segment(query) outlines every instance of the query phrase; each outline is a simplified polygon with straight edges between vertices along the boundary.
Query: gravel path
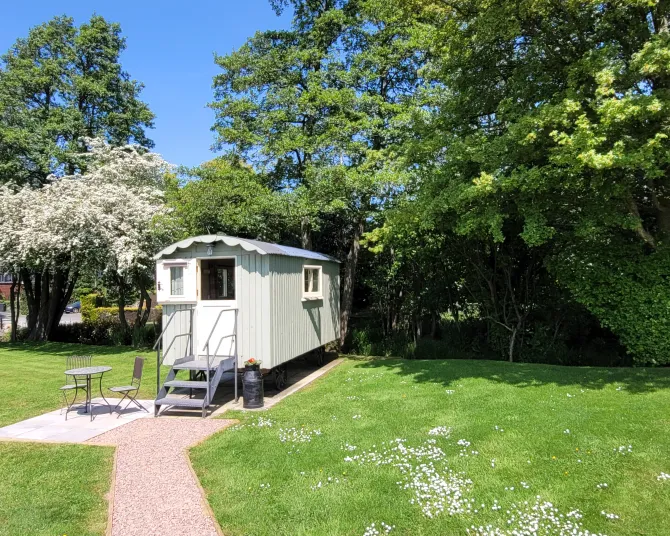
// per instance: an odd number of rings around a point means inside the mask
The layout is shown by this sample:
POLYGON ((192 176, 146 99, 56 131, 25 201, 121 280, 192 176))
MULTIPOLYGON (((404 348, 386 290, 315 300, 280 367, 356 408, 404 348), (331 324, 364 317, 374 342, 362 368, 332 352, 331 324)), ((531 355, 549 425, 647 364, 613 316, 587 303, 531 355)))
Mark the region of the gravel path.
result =
POLYGON ((88 444, 117 446, 116 472, 115 477, 111 536, 218 536, 217 528, 206 507, 200 487, 191 469, 185 449, 203 440, 212 434, 235 422, 230 420, 187 418, 140 419, 89 440, 88 444))

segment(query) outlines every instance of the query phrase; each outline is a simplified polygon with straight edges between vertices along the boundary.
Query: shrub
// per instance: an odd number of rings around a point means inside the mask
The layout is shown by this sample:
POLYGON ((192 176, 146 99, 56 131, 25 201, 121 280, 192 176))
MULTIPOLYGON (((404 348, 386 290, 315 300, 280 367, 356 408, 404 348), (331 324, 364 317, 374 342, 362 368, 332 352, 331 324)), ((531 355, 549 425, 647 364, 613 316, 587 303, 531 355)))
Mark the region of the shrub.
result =
POLYGON ((89 295, 82 296, 80 300, 81 302, 81 306, 80 311, 83 323, 95 323, 98 319, 98 312, 96 306, 97 294, 87 294, 89 295))

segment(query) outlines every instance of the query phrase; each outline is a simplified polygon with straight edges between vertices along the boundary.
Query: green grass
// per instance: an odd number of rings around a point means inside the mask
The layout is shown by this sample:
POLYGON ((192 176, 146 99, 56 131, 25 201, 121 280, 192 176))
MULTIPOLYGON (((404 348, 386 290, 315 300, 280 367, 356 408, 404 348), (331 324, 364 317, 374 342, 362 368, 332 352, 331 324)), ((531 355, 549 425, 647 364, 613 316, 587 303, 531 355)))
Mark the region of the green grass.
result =
POLYGON ((0 536, 62 536, 102 536, 105 532, 108 514, 106 496, 109 490, 114 448, 108 447, 91 447, 79 445, 51 445, 20 442, 0 442, 0 536))
MULTIPOLYGON (((131 379, 135 355, 146 357, 144 373, 139 395, 139 399, 154 399, 156 390, 155 361, 155 353, 145 350, 140 351, 124 348, 54 343, 32 344, 16 344, 0 343, 0 427, 42 414, 61 407, 62 399, 59 389, 65 382, 64 374, 66 357, 70 355, 92 355, 94 365, 108 365, 113 368, 103 376, 103 394, 109 399, 112 393, 106 390, 106 386, 127 385, 131 379)), ((94 385, 93 396, 97 396, 97 385, 94 385)))
MULTIPOLYGON (((56 445, 22 442, 0 442, 0 536, 44 535, 49 536, 101 536, 105 533, 108 511, 107 495, 110 485, 114 448, 77 445, 56 445)), ((58 388, 65 383, 65 358, 70 355, 92 355, 94 365, 112 365, 112 370, 104 375, 103 390, 106 397, 111 398, 106 386, 127 384, 130 380, 135 356, 141 355, 147 358, 139 397, 151 399, 155 396, 155 353, 122 348, 53 343, 35 344, 0 344, 0 427, 60 408, 62 401, 58 388)))
POLYGON ((670 481, 656 480, 661 472, 670 473, 670 369, 626 369, 576 368, 483 361, 443 361, 349 360, 310 387, 263 413, 232 413, 246 424, 241 428, 223 431, 191 451, 191 459, 223 531, 231 535, 362 535, 369 524, 384 522, 397 526, 391 534, 424 535, 467 534, 468 527, 490 524, 505 529, 511 504, 533 503, 538 494, 565 514, 579 508, 585 529, 610 535, 670 535, 670 481), (406 446, 420 446, 433 437, 448 459, 434 462, 439 471, 463 472, 472 482, 464 497, 474 498, 478 513, 441 514, 431 519, 423 514, 419 505, 411 504, 412 492, 397 484, 405 479, 398 468, 388 465, 346 463, 343 458, 366 451, 381 451, 383 442, 404 438, 406 446), (280 428, 320 429, 322 433, 306 443, 280 442, 280 428), (428 436, 428 431, 440 425, 454 428, 449 438, 428 436), (460 456, 459 438, 470 441, 469 456, 460 456), (272 427, 251 426, 261 416, 275 421, 272 427), (632 444, 632 452, 623 456, 613 450, 632 444), (600 512, 604 510, 621 516, 618 520, 607 520, 600 512), (353 453, 343 450, 346 443, 358 447, 353 453), (502 510, 490 508, 496 498, 502 510), (608 483, 607 489, 597 490, 598 483, 608 483), (340 482, 323 485, 329 477, 340 482))

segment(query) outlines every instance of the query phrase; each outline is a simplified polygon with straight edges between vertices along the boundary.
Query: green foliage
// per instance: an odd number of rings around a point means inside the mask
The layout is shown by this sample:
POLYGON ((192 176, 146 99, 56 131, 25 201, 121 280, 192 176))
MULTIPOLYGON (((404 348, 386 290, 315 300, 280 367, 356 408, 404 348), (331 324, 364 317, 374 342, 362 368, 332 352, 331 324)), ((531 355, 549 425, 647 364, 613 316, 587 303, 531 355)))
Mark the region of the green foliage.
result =
POLYGON ((270 241, 281 240, 282 234, 288 235, 291 228, 291 218, 288 201, 279 192, 275 192, 251 167, 243 163, 239 159, 228 157, 220 157, 188 171, 188 177, 179 184, 175 181, 168 190, 168 205, 171 209, 168 215, 161 223, 174 230, 175 240, 195 235, 223 233, 235 236, 263 239, 270 241))
POLYGON ((3 58, 0 67, 0 115, 4 118, 0 124, 0 182, 37 185, 43 183, 49 174, 64 169, 69 173, 81 169, 82 162, 79 156, 85 149, 79 138, 102 136, 115 145, 133 141, 148 147, 153 144, 145 135, 144 129, 153 125, 153 116, 146 104, 138 99, 143 86, 122 70, 118 59, 126 45, 119 25, 107 22, 103 17, 95 15, 88 22, 76 27, 72 18, 58 17, 31 29, 27 37, 19 39, 3 58))
MULTIPOLYGON (((430 57, 423 70, 424 84, 415 95, 412 136, 403 146, 404 159, 416 176, 407 192, 412 202, 403 209, 422 222, 425 231, 445 236, 456 247, 449 252, 468 266, 457 275, 467 293, 458 300, 471 299, 508 344, 510 360, 520 337, 530 327, 538 309, 552 309, 552 303, 567 304, 562 288, 616 335, 639 363, 668 363, 670 337, 666 322, 670 290, 665 282, 670 241, 670 165, 668 148, 670 97, 668 12, 665 2, 575 2, 492 3, 478 0, 449 4, 417 0, 404 15, 413 24, 414 43, 430 57)), ((407 225, 391 222, 393 237, 406 233, 407 225)))
POLYGON ((80 297, 81 305, 80 311, 83 324, 84 323, 94 323, 98 320, 99 316, 97 305, 100 296, 96 294, 89 294, 80 297))

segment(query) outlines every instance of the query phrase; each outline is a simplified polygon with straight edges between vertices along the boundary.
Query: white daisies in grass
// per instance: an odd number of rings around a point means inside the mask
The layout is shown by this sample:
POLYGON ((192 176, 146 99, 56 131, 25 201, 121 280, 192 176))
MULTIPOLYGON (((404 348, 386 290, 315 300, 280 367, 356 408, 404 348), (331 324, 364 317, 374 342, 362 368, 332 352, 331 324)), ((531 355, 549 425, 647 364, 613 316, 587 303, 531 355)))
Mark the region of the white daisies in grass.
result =
POLYGON ((429 430, 428 435, 435 436, 441 436, 446 438, 450 437, 452 431, 451 427, 442 426, 438 426, 429 430))
POLYGON ((295 453, 301 451, 295 446, 298 444, 302 444, 311 442, 313 437, 322 435, 321 429, 308 429, 304 427, 298 428, 293 427, 289 428, 279 428, 279 436, 280 442, 292 444, 289 454, 295 453))
POLYGON ((670 480, 670 474, 663 472, 662 472, 657 476, 657 480, 660 481, 665 481, 670 480))
POLYGON ((342 482, 347 480, 343 476, 341 481, 340 477, 330 477, 330 476, 325 479, 318 481, 318 484, 312 485, 310 489, 313 491, 317 491, 327 486, 332 485, 340 484, 342 482))
POLYGON ((390 533, 395 527, 395 525, 389 525, 383 522, 381 522, 378 528, 374 522, 366 528, 363 536, 378 536, 390 533))
MULTIPOLYGON (((411 493, 409 503, 420 507, 424 516, 432 519, 444 513, 451 515, 479 515, 487 511, 498 512, 504 508, 495 498, 491 504, 479 503, 470 494, 474 483, 462 472, 456 472, 448 467, 445 450, 437 443, 449 437, 452 429, 444 426, 439 426, 427 431, 431 438, 416 446, 409 446, 405 439, 399 438, 355 455, 344 457, 345 461, 361 465, 388 466, 396 467, 404 477, 396 484, 411 493)), ((506 510, 506 515, 500 523, 477 526, 473 524, 466 533, 473 536, 512 536, 542 534, 560 536, 605 536, 585 529, 580 521, 584 515, 576 508, 564 514, 550 502, 543 501, 538 494, 534 501, 514 502, 506 510)), ((471 449, 471 443, 463 438, 454 443, 462 452, 471 449)), ((370 524, 365 534, 384 534, 383 529, 370 524)), ((531 489, 531 484, 521 480, 519 491, 531 489)), ((611 520, 619 519, 616 514, 603 512, 604 516, 611 520)), ((505 491, 514 492, 516 486, 506 486, 505 491)), ((596 487, 603 490, 608 484, 601 483, 596 487)), ((491 466, 495 467, 496 460, 491 458, 491 466)))
MULTIPOLYGON (((446 466, 446 455, 442 448, 436 445, 436 439, 428 439, 418 446, 408 446, 404 439, 398 438, 390 442, 384 442, 379 450, 375 448, 353 456, 347 456, 344 461, 367 465, 383 466, 390 465, 399 469, 404 478, 396 483, 402 488, 413 493, 409 503, 420 505, 423 515, 432 518, 445 511, 451 515, 470 512, 475 499, 466 499, 463 494, 473 483, 461 473, 457 473, 446 466)), ((433 434, 445 433, 447 429, 443 428, 433 434)))
POLYGON ((472 524, 467 530, 467 534, 473 536, 513 536, 541 534, 545 535, 568 536, 605 536, 599 533, 593 533, 584 528, 580 520, 583 514, 577 509, 564 514, 550 502, 541 500, 541 496, 536 496, 534 503, 526 501, 522 503, 514 503, 506 512, 507 518, 503 527, 490 524, 477 526, 472 524))
POLYGON ((271 427, 276 423, 270 418, 265 418, 261 416, 254 422, 250 425, 258 428, 267 427, 271 427))
POLYGON ((622 446, 613 449, 615 453, 617 453, 621 455, 624 455, 632 453, 632 445, 627 445, 629 446, 622 446))

